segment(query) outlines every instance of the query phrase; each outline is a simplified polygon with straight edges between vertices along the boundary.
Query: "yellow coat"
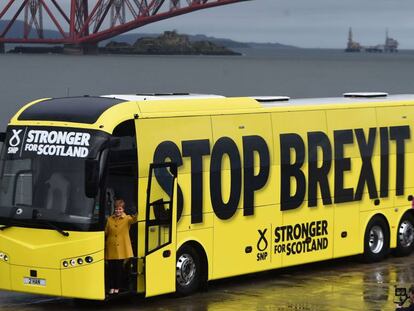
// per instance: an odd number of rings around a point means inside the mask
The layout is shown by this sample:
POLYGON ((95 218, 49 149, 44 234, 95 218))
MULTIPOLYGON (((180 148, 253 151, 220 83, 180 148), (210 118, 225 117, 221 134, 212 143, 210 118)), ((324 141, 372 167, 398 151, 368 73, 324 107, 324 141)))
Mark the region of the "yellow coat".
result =
POLYGON ((113 215, 108 218, 105 229, 106 242, 105 243, 105 257, 107 260, 124 259, 128 258, 133 257, 133 253, 129 233, 129 229, 132 224, 137 222, 137 215, 131 216, 124 213, 118 218, 113 215))

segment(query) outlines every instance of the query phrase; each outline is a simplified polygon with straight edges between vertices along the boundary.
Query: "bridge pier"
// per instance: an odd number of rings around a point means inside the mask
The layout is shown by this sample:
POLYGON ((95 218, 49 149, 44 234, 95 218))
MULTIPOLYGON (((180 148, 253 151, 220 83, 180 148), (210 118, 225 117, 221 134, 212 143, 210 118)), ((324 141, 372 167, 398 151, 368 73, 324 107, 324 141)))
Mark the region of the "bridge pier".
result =
POLYGON ((4 54, 5 52, 5 44, 0 42, 0 54, 4 54))
POLYGON ((72 55, 95 55, 99 53, 98 44, 96 43, 89 43, 85 44, 65 44, 63 49, 63 53, 65 54, 72 55))

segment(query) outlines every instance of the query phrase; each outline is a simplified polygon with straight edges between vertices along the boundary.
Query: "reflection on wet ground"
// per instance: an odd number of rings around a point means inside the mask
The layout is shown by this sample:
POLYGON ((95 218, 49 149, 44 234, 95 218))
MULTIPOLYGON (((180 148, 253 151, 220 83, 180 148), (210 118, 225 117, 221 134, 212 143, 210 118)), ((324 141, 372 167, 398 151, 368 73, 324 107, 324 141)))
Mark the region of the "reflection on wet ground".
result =
POLYGON ((182 298, 178 298, 171 295, 146 299, 135 296, 99 303, 84 303, 69 299, 55 298, 4 292, 0 292, 0 310, 42 310, 46 309, 61 310, 95 309, 110 310, 168 310, 191 311, 218 310, 263 310, 267 311, 302 310, 394 310, 394 293, 395 285, 403 285, 407 287, 414 282, 414 254, 408 257, 396 258, 391 257, 382 262, 374 264, 364 264, 357 262, 355 258, 350 258, 278 270, 213 282, 209 284, 208 291, 182 298))

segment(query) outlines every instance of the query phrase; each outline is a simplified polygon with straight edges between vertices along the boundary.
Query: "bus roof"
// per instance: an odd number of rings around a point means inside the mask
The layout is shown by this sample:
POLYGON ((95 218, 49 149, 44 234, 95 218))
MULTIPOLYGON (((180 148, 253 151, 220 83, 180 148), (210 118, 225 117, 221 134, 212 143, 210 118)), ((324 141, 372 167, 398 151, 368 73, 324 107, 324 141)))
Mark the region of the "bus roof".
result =
POLYGON ((223 98, 224 96, 212 94, 197 94, 181 92, 176 92, 172 93, 150 93, 126 94, 121 94, 101 95, 101 97, 112 98, 130 101, 157 100, 169 100, 184 99, 217 98, 223 98))
POLYGON ((153 94, 115 94, 111 95, 56 98, 39 100, 28 104, 19 111, 10 122, 29 124, 33 121, 46 122, 58 122, 84 124, 94 124, 99 120, 105 124, 118 122, 113 118, 120 119, 133 116, 147 118, 156 117, 183 116, 195 115, 244 113, 274 111, 324 109, 324 105, 330 105, 332 109, 359 107, 366 107, 374 103, 378 105, 401 105, 414 104, 414 94, 396 95, 389 95, 385 93, 345 93, 343 97, 291 99, 285 96, 272 96, 234 97, 227 98, 217 95, 209 95, 182 93, 155 93, 153 94))

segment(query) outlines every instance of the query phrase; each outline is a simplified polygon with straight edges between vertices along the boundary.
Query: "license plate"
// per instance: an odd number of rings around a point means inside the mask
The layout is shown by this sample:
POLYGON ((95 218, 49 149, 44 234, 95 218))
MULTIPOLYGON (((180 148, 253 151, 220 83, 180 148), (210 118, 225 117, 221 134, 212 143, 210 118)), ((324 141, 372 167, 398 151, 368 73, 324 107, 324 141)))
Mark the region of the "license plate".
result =
POLYGON ((30 277, 24 277, 24 281, 23 279, 25 285, 31 285, 46 286, 46 281, 47 280, 38 278, 30 277))

